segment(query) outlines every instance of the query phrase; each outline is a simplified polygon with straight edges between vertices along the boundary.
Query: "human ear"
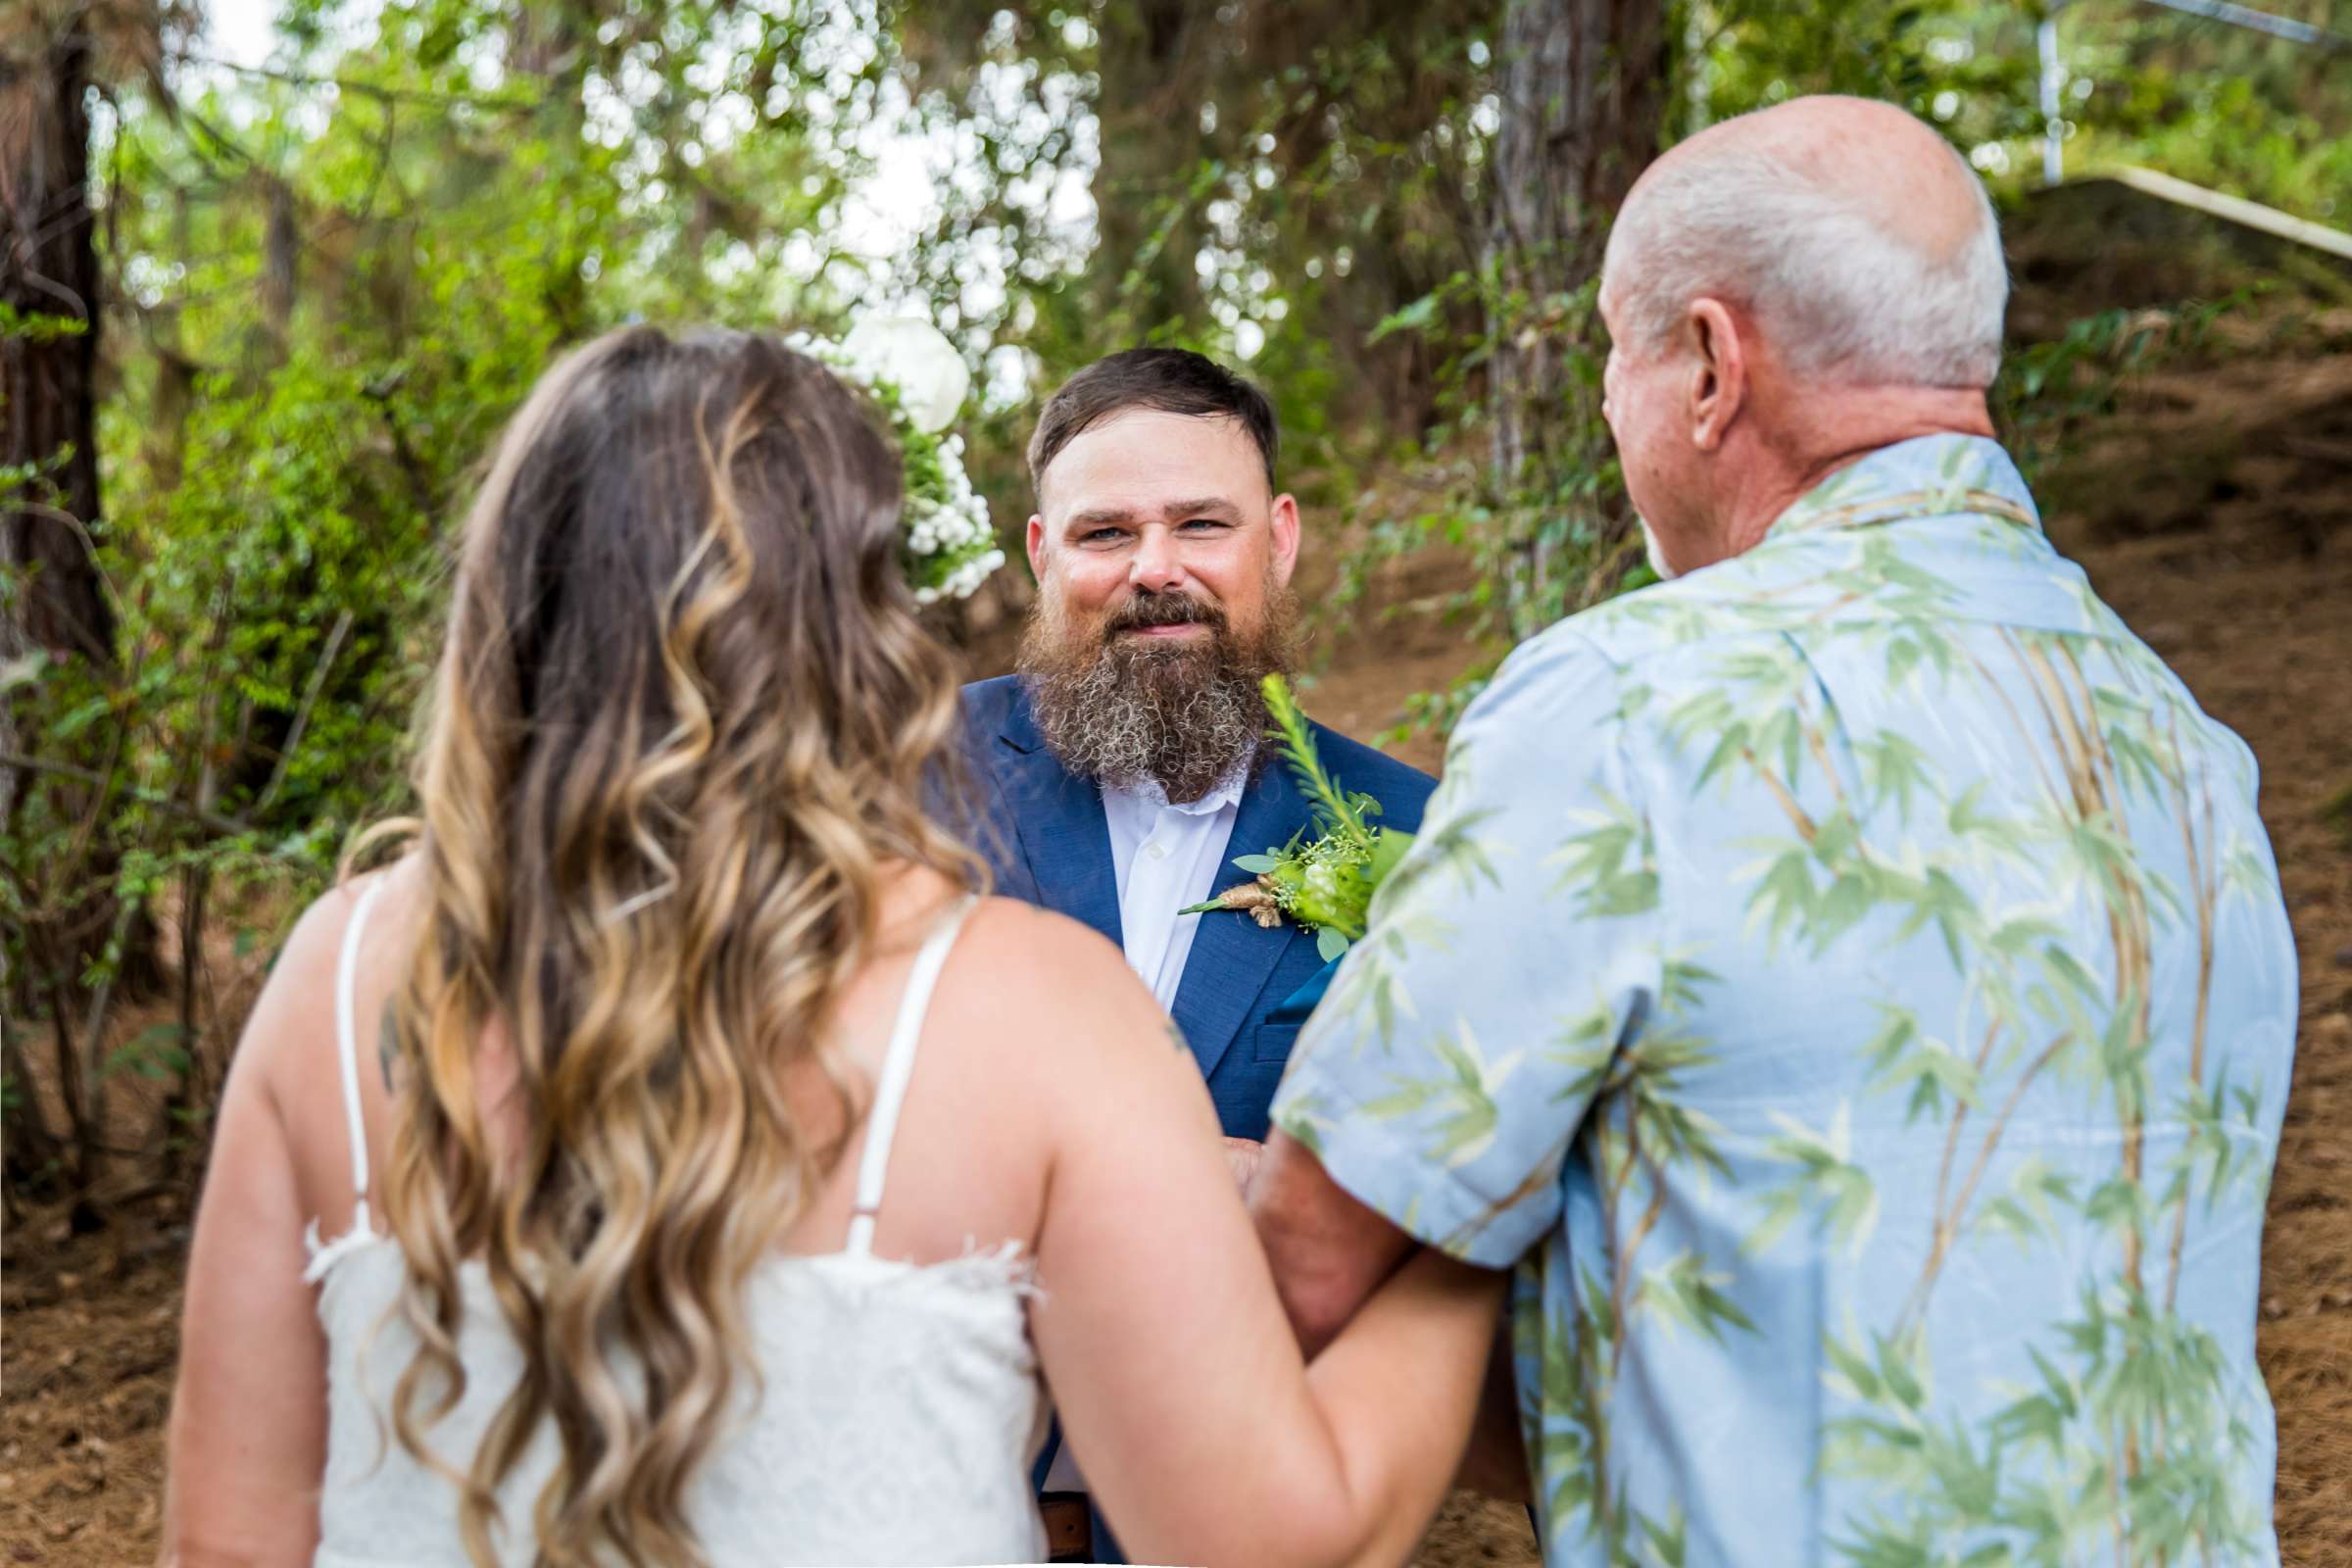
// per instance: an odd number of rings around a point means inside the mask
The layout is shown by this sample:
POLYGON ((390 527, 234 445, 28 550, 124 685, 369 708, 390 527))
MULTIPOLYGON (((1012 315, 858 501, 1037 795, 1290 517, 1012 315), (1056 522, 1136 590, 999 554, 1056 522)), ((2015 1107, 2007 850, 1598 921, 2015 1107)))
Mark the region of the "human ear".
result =
POLYGON ((1042 561, 1045 536, 1045 524, 1042 515, 1033 514, 1027 521, 1025 545, 1027 557, 1034 577, 1043 578, 1042 561))
POLYGON ((1690 377, 1688 409, 1692 445, 1709 453, 1719 448, 1744 403, 1747 374, 1744 346, 1737 318, 1721 301, 1703 297, 1692 302, 1686 321, 1695 349, 1696 365, 1690 377))
POLYGON ((1300 542, 1300 526, 1298 506, 1293 495, 1286 492, 1274 498, 1270 514, 1276 580, 1287 587, 1295 568, 1300 542))

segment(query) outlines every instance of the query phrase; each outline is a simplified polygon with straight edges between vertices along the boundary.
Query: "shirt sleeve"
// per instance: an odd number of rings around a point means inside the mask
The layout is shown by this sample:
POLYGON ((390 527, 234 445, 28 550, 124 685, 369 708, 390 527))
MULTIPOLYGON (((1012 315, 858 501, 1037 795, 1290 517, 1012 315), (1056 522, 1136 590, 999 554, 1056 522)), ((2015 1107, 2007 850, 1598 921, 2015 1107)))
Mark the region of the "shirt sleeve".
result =
POLYGON ((1275 1123, 1314 1152, 1337 1183, 1417 1239, 1482 1267, 1512 1266, 1560 1217, 1563 1161, 1622 1042, 1659 989, 1658 881, 1649 821, 1625 760, 1620 674, 1597 647, 1561 626, 1515 652, 1456 727, 1442 783, 1411 851, 1375 895, 1366 937, 1352 947, 1298 1044, 1272 1111, 1275 1123))

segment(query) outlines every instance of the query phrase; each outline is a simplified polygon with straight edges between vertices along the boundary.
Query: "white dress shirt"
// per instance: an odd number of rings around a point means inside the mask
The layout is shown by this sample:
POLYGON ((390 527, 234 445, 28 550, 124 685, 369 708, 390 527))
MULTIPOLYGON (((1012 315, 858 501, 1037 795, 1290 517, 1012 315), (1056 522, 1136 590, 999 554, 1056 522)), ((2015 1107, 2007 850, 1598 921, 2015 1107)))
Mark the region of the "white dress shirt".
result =
POLYGON ((1131 789, 1103 786, 1102 794, 1119 898, 1123 946, 1127 960, 1164 1008, 1172 1008, 1200 915, 1180 915, 1176 911, 1209 898, 1224 862, 1247 777, 1247 768, 1237 768, 1200 801, 1171 804, 1155 781, 1146 780, 1131 789))

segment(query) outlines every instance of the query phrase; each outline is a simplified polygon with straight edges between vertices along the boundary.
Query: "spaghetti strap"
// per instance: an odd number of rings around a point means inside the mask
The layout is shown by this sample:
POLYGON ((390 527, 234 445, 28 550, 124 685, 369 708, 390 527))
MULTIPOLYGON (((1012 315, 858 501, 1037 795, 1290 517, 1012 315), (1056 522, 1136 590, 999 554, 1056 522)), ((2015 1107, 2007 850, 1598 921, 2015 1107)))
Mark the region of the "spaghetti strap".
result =
POLYGON ((976 901, 968 895, 957 902, 930 935, 912 964, 888 1046, 867 1125, 858 1175, 855 1210, 851 1219, 845 1251, 869 1256, 899 1113, 910 1077, 916 1046, 924 1025, 931 998, 948 955, 976 901))
POLYGON ((355 1207, 353 1232, 364 1233, 371 1230, 368 1200, 369 1174, 358 1065, 356 1018, 356 986, 361 938, 371 906, 387 880, 379 876, 363 892, 344 932, 336 979, 335 1015, 343 1096, 351 1154, 355 1207))

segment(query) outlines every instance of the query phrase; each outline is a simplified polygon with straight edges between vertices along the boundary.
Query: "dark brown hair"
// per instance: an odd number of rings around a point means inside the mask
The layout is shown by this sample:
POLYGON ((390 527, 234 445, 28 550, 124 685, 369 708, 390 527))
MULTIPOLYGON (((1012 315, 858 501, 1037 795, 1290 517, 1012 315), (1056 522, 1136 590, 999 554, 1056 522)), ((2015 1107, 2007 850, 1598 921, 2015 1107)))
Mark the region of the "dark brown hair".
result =
POLYGON ((1042 476, 1054 458, 1075 438, 1113 416, 1134 408, 1197 417, 1227 417, 1239 422, 1260 452, 1270 490, 1274 485, 1279 434, 1272 405, 1260 389, 1200 354, 1179 348, 1153 347, 1124 350, 1098 361, 1075 373, 1046 404, 1027 453, 1033 487, 1042 488, 1042 476))
POLYGON ((392 1395, 393 1425, 404 1446, 456 1481, 468 1553, 487 1564, 498 1492, 543 1425, 560 1439, 560 1463, 516 1531, 537 1537, 540 1564, 702 1562, 683 1499, 754 1366, 743 1288, 839 1158, 861 1096, 829 1032, 837 998, 873 953, 885 878, 893 864, 923 864, 972 888, 985 873, 924 808, 958 723, 955 665, 921 627, 900 566, 901 464, 868 405, 820 366, 767 335, 630 326, 597 339, 550 369, 507 430, 466 524, 450 624, 417 776, 425 912, 417 955, 390 1011, 399 1112, 386 1174, 387 1216, 407 1265, 400 1313, 417 1345, 392 1395), (478 1258, 522 1353, 523 1372, 472 1455, 435 1455, 428 1431, 463 1396, 461 1267, 478 1258), (493 1030, 512 1054, 525 1127, 518 1149, 494 1136, 475 1058, 493 1030), (843 1110, 813 1129, 783 1092, 789 1068, 819 1073, 843 1110))

